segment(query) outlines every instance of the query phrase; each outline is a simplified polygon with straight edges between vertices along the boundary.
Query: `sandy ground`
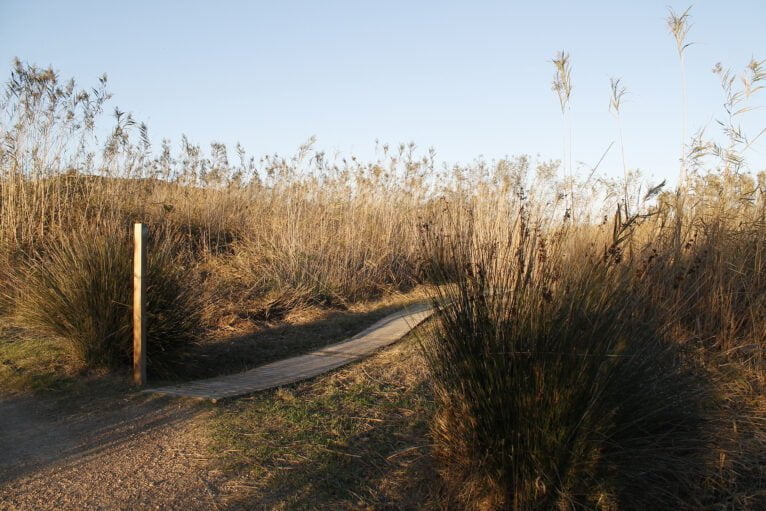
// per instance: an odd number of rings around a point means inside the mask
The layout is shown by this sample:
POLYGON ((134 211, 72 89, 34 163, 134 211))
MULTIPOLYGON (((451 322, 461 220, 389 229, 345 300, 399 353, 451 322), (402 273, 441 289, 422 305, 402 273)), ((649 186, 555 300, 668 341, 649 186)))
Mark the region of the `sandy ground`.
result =
POLYGON ((225 482, 222 472, 214 469, 204 442, 206 437, 201 429, 211 409, 204 405, 164 398, 128 399, 106 410, 96 405, 92 410, 63 411, 53 404, 29 397, 0 401, 0 510, 54 509, 59 510, 124 510, 155 509, 170 510, 225 509, 225 482))

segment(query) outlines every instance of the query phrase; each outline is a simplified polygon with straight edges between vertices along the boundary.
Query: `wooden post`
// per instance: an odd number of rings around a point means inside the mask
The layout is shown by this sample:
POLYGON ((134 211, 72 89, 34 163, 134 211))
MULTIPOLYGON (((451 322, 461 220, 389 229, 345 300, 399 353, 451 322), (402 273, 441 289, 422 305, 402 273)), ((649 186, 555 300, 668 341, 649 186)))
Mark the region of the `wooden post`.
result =
POLYGON ((137 222, 134 226, 134 259, 133 282, 133 379, 135 384, 141 386, 145 385, 147 380, 146 363, 146 307, 145 290, 146 284, 145 279, 146 257, 147 226, 137 222))

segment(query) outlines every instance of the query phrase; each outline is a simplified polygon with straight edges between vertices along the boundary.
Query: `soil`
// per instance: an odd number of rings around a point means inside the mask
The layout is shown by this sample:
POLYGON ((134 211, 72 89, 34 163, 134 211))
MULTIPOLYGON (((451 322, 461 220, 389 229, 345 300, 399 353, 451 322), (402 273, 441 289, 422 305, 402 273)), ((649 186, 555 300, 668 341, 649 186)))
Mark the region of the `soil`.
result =
POLYGON ((62 510, 105 509, 114 510, 158 509, 169 510, 223 509, 225 479, 214 467, 205 444, 206 435, 200 430, 211 411, 210 406, 168 399, 131 396, 114 406, 99 403, 74 411, 50 400, 26 397, 0 401, 0 510, 57 509, 62 510))

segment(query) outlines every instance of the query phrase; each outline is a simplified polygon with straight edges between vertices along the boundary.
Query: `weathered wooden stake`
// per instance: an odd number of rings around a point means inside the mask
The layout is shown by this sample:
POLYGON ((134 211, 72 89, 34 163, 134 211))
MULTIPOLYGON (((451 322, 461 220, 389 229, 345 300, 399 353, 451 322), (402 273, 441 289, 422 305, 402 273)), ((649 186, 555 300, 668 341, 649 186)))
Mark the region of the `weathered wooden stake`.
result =
POLYGON ((145 290, 146 284, 145 279, 146 257, 147 226, 138 222, 134 226, 134 259, 133 282, 133 379, 136 385, 144 386, 147 380, 146 363, 146 307, 145 290))

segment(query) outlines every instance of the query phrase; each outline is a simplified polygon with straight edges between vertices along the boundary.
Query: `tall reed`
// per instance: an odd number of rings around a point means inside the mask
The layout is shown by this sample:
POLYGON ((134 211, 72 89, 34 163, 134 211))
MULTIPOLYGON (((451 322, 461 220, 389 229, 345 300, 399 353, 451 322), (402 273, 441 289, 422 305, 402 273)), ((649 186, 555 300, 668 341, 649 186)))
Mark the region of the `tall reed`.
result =
POLYGON ((654 309, 648 287, 636 286, 631 267, 618 264, 580 242, 578 234, 528 215, 523 207, 513 216, 481 221, 472 216, 456 220, 447 232, 425 228, 423 249, 428 255, 431 280, 448 283, 434 289, 434 305, 441 308, 437 319, 421 339, 432 373, 438 408, 432 428, 436 455, 452 498, 464 509, 543 509, 588 507, 642 509, 681 506, 696 499, 694 490, 712 461, 706 442, 712 416, 718 409, 711 387, 670 342, 665 316, 674 312, 654 309))

